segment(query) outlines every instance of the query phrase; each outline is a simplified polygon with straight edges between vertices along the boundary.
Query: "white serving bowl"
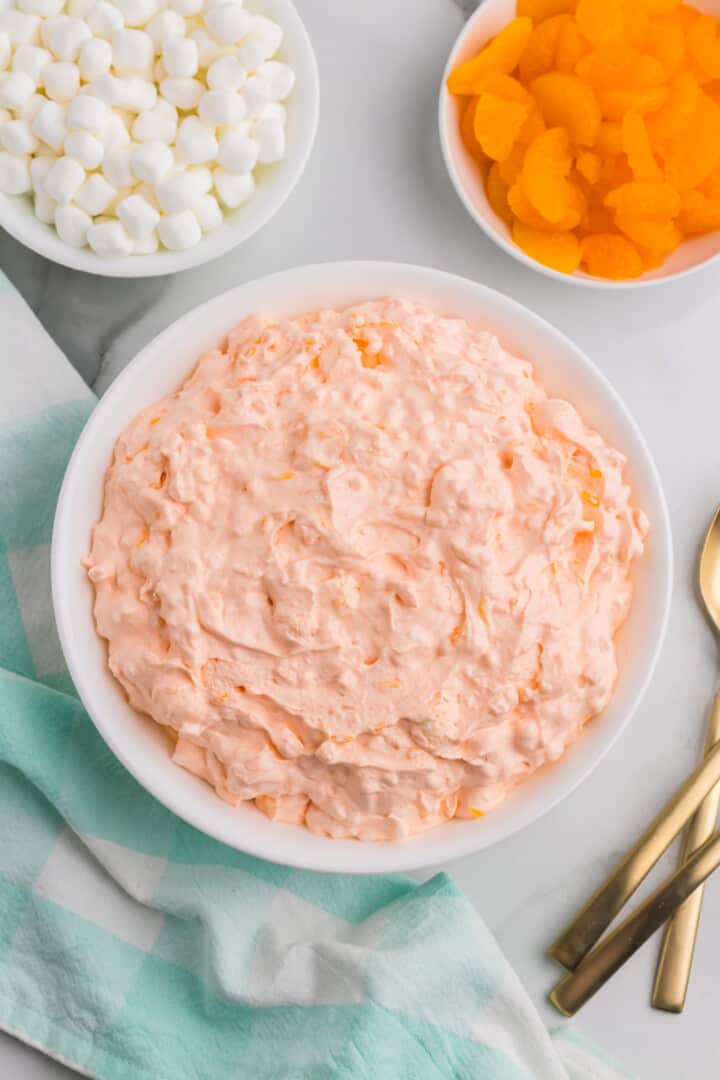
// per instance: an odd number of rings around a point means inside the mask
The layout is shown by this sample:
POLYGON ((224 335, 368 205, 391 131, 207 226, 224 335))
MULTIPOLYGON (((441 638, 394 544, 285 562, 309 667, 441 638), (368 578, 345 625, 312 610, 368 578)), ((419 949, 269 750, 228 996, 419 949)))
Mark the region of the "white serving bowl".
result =
POLYGON ((11 196, 0 193, 0 225, 23 245, 55 262, 73 269, 99 275, 130 278, 170 274, 204 264, 236 247, 255 233, 281 208, 302 175, 314 142, 319 117, 319 79, 316 59, 309 36, 292 0, 249 0, 248 9, 271 18, 283 28, 283 41, 279 56, 292 67, 296 75, 296 85, 287 103, 287 150, 283 159, 275 165, 258 168, 255 173, 256 191, 246 204, 225 214, 225 219, 217 229, 204 235, 195 247, 182 251, 160 250, 153 254, 106 258, 98 255, 89 248, 75 248, 61 240, 54 227, 36 218, 29 196, 11 196))
POLYGON ((84 704, 106 742, 136 779, 171 810, 202 831, 238 849, 277 862, 315 870, 360 873, 407 870, 446 861, 487 847, 536 820, 570 792, 595 767, 628 722, 645 690, 657 658, 666 625, 672 578, 671 540, 666 506, 655 466, 634 420, 604 375, 561 333, 518 303, 481 285, 439 271, 400 264, 353 262, 299 267, 232 289, 183 316, 143 349, 106 392, 82 432, 66 473, 58 504, 52 543, 52 581, 56 622, 69 670, 84 704), (651 530, 646 553, 634 571, 637 596, 620 638, 620 675, 614 696, 605 713, 593 722, 559 762, 534 774, 481 821, 453 821, 399 843, 381 844, 323 838, 295 825, 273 823, 253 807, 233 808, 219 799, 211 787, 171 762, 168 740, 152 721, 134 711, 108 669, 105 644, 96 633, 92 613, 93 591, 81 563, 89 549, 91 530, 101 513, 105 471, 118 435, 143 408, 179 387, 199 357, 248 314, 259 311, 282 317, 328 306, 338 307, 390 295, 421 302, 442 314, 460 316, 494 331, 509 350, 530 358, 547 388, 574 401, 584 416, 627 456, 634 497, 650 518, 651 530))
MULTIPOLYGON (((516 15, 516 0, 484 0, 464 26, 453 47, 444 70, 439 97, 439 129, 442 151, 447 169, 458 196, 477 225, 501 248, 523 264, 547 276, 566 283, 603 289, 629 289, 661 284, 687 276, 717 260, 720 255, 720 230, 686 240, 666 258, 662 266, 646 273, 637 278, 617 281, 595 277, 579 270, 570 276, 545 266, 525 253, 513 241, 510 228, 492 209, 486 195, 483 172, 464 145, 460 132, 461 111, 466 99, 452 95, 447 90, 447 78, 454 68, 474 55, 516 15)), ((717 16, 717 0, 694 0, 693 6, 717 16)))

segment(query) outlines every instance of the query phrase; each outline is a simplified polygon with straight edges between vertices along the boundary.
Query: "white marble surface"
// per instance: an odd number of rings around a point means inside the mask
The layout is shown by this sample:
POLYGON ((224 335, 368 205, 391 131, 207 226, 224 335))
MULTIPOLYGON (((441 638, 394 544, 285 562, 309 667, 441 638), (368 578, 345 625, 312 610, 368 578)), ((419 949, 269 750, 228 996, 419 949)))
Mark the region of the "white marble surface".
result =
MULTIPOLYGON (((542 1001, 558 972, 542 955, 554 935, 696 761, 702 742, 705 711, 718 679, 716 646, 694 600, 692 577, 698 545, 720 493, 720 442, 717 419, 720 379, 716 341, 720 266, 690 280, 651 291, 607 294, 557 284, 519 266, 485 240, 462 209, 444 173, 434 122, 439 75, 462 18, 451 0, 367 0, 330 4, 325 0, 297 0, 317 49, 322 83, 321 125, 315 152, 299 188, 274 221, 238 251, 203 268, 165 280, 125 282, 86 277, 43 262, 1 236, 0 263, 80 370, 102 390, 145 341, 191 306, 229 286, 270 271, 305 262, 347 258, 385 258, 437 266, 482 281, 514 296, 568 332, 608 374, 636 415, 656 457, 670 505, 678 564, 669 636, 653 687, 627 732, 588 782, 544 819, 502 845, 449 867, 495 933, 549 1023, 558 1018, 542 1001)), ((717 962, 720 951, 720 874, 708 887, 689 1000, 682 1017, 653 1012, 648 1003, 657 942, 649 943, 579 1016, 582 1029, 644 1080, 714 1080, 720 1073, 717 962)), ((38 1080, 70 1074, 4 1035, 0 1040, 0 1076, 13 1080, 38 1080)))

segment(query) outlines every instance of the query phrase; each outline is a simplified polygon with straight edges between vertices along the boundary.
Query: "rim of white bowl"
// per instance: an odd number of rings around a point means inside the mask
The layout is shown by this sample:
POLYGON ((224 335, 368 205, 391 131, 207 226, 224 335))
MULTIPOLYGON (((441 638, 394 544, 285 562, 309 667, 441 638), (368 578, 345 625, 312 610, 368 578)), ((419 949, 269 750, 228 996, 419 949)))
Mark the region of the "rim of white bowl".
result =
MULTIPOLYGON (((472 36, 477 24, 486 20, 490 11, 505 0, 484 0, 464 25, 454 42, 443 71, 439 92, 438 115, 439 138, 446 169, 457 194, 469 214, 482 231, 503 250, 525 266, 553 280, 574 286, 605 290, 620 290, 639 289, 665 285, 685 279, 705 269, 720 260, 720 252, 711 255, 683 269, 655 276, 656 271, 649 271, 637 278, 617 280, 594 277, 581 271, 565 274, 541 263, 528 255, 510 239, 506 238, 498 228, 490 226, 484 217, 479 213, 460 176, 451 147, 448 126, 448 103, 450 96, 447 86, 447 79, 454 67, 468 37, 472 36)), ((500 221, 491 209, 492 219, 500 221)))
POLYGON ((296 75, 295 89, 286 103, 288 114, 287 154, 275 165, 264 167, 255 193, 245 205, 225 213, 223 223, 216 229, 204 235, 197 245, 184 251, 161 250, 152 254, 108 258, 98 255, 88 248, 75 248, 61 240, 53 226, 45 224, 36 218, 27 195, 15 196, 0 194, 0 225, 21 244, 59 265, 99 276, 135 278, 171 274, 202 265, 225 254, 247 240, 266 224, 283 206, 303 174, 315 141, 319 119, 319 75, 317 61, 309 34, 292 0, 254 0, 252 8, 273 18, 283 28, 284 36, 279 55, 290 63, 296 75))
MULTIPOLYGON (((673 577, 673 549, 668 510, 657 468, 641 432, 626 404, 601 370, 563 333, 534 312, 504 294, 466 278, 435 269, 402 263, 356 261, 320 263, 281 271, 230 289, 185 314, 150 341, 118 375, 87 421, 69 461, 59 495, 52 535, 51 570, 53 607, 62 649, 77 692, 98 732, 129 773, 160 802, 190 825, 235 849, 280 864, 313 871, 363 874, 409 871, 444 863, 489 847, 537 821, 568 796, 594 771, 630 722, 646 692, 657 663, 668 623, 673 577), (78 492, 87 492, 85 458, 92 453, 97 432, 104 430, 114 443, 126 423, 113 420, 115 402, 122 402, 125 386, 134 382, 146 368, 169 367, 163 349, 170 341, 182 341, 197 320, 218 330, 206 332, 208 341, 219 341, 229 328, 226 315, 218 323, 215 311, 231 305, 238 310, 236 321, 263 303, 253 300, 251 309, 242 308, 241 295, 265 290, 290 298, 305 290, 314 296, 303 310, 318 306, 315 295, 343 288, 339 281, 361 279, 344 305, 392 294, 392 289, 381 283, 391 277, 405 282, 394 294, 442 292, 496 308, 496 320, 523 323, 536 332, 544 350, 555 346, 570 358, 567 363, 604 393, 608 427, 614 415, 638 449, 638 463, 648 480, 645 494, 654 514, 652 540, 662 578, 654 583, 661 597, 648 647, 638 668, 643 673, 612 729, 606 725, 598 735, 589 730, 549 769, 540 770, 509 794, 506 800, 484 819, 494 825, 490 835, 474 823, 452 821, 394 843, 372 843, 320 837, 301 827, 267 822, 256 808, 234 808, 223 802, 210 787, 173 763, 166 749, 161 772, 169 770, 167 785, 151 762, 128 753, 123 737, 97 706, 92 670, 77 627, 92 625, 92 640, 102 645, 102 681, 121 692, 107 666, 106 644, 96 633, 90 597, 79 598, 68 584, 87 552, 88 532, 82 552, 69 538, 78 492), (524 789, 531 801, 512 817, 496 817, 524 789), (246 809, 264 823, 257 837, 241 815, 246 809), (544 797, 533 801, 528 787, 543 783, 544 797), (583 760, 566 760, 580 746, 588 746, 583 760)), ((137 713, 125 702, 126 709, 146 725, 154 721, 137 713)), ((178 383, 185 376, 176 360, 178 383)), ((82 573, 83 589, 90 587, 82 573)))

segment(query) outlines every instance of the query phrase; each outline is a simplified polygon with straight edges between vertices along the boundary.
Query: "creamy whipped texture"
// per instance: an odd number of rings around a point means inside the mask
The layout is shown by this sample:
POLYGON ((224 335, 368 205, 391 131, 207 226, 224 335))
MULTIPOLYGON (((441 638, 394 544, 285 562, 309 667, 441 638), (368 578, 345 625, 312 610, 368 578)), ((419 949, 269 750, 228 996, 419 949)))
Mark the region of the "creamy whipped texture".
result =
POLYGON ((607 704, 617 678, 615 636, 631 603, 630 562, 642 553, 647 524, 623 478, 625 459, 582 421, 572 404, 546 395, 529 362, 506 353, 492 334, 401 300, 390 299, 288 319, 249 317, 201 361, 180 390, 139 415, 118 440, 87 565, 96 592, 95 615, 99 632, 108 641, 109 665, 135 707, 166 727, 175 741, 174 760, 206 780, 232 805, 251 800, 272 819, 306 824, 314 833, 391 841, 454 817, 479 817, 538 767, 555 760, 607 704))

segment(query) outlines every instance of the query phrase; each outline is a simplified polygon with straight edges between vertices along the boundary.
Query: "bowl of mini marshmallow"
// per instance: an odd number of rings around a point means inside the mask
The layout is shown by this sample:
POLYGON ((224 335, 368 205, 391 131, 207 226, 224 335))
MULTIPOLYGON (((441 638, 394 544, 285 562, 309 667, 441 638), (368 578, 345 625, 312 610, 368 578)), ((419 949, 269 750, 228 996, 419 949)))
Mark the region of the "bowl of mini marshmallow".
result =
POLYGON ((307 162, 317 129, 319 93, 317 65, 307 32, 291 0, 63 0, 13 0, 14 7, 0 11, 0 224, 21 243, 57 263, 95 274, 132 277, 166 274, 196 266, 225 253, 252 235, 277 212, 296 184, 307 162))

